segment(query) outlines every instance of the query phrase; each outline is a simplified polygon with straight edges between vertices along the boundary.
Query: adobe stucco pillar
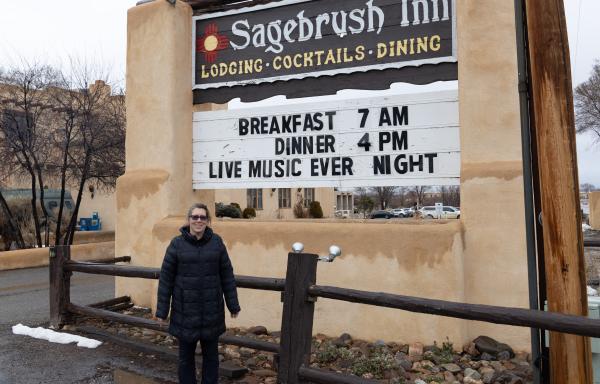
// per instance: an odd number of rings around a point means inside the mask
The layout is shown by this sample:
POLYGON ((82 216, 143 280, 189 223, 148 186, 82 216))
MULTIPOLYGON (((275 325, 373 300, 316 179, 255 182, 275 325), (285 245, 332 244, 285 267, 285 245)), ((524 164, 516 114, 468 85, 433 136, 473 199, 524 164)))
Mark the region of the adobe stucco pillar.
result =
MULTIPOLYGON (((466 302, 528 308, 528 284, 525 227, 523 175, 515 19, 514 2, 503 0, 483 1, 461 1, 457 2, 459 79, 459 105, 461 138, 461 218, 464 228, 464 246, 465 294, 466 302)), ((508 327, 479 322, 471 322, 468 328, 471 339, 480 335, 503 335, 500 339, 517 349, 530 349, 530 332, 528 328, 508 327)))
POLYGON ((589 223, 591 227, 595 230, 600 230, 600 192, 589 192, 589 210, 590 208, 589 217, 589 223))
MULTIPOLYGON (((131 255, 133 265, 160 266, 167 245, 178 225, 164 225, 172 221, 182 222, 181 218, 171 219, 175 216, 182 216, 187 208, 196 199, 201 200, 214 207, 214 193, 194 195, 192 188, 192 11, 189 5, 182 2, 172 5, 165 1, 155 1, 132 8, 128 11, 127 70, 126 78, 127 96, 126 173, 117 180, 117 192, 116 255, 131 255)), ((116 282, 116 295, 131 295, 137 305, 152 306, 156 291, 156 281, 126 278, 118 278, 116 282)))

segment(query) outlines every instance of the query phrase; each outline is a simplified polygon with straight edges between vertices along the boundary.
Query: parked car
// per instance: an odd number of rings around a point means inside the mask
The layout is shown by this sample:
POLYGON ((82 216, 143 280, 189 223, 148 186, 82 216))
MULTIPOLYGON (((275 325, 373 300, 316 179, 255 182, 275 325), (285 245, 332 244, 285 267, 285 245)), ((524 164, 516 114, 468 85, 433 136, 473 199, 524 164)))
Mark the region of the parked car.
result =
POLYGON ((449 206, 443 206, 443 218, 448 219, 459 219, 460 217, 460 209, 455 207, 449 206))
POLYGON ((421 215, 422 218, 431 219, 435 218, 437 217, 436 210, 435 206, 423 206, 419 211, 421 215))
POLYGON ((402 218, 407 217, 405 213, 404 208, 394 208, 396 209, 392 209, 391 212, 392 213, 394 217, 400 217, 402 218))
MULTIPOLYGON (((441 215, 439 218, 441 219, 460 219, 460 210, 457 208, 449 206, 443 206, 441 215)), ((425 206, 420 209, 421 217, 428 219, 438 218, 435 206, 425 206)))
POLYGON ((414 212, 413 208, 402 208, 402 209, 404 213, 404 217, 412 217, 414 216, 414 212))
POLYGON ((375 219, 382 218, 389 219, 394 217, 394 216, 391 212, 383 210, 379 210, 381 211, 373 211, 370 216, 371 219, 375 219))

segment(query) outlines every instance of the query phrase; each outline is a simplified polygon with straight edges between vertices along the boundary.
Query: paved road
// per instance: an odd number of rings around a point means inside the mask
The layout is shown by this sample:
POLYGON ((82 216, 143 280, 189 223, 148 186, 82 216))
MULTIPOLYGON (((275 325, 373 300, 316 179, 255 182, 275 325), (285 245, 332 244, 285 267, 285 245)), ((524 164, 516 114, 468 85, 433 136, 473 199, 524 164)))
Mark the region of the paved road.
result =
MULTIPOLYGON (((80 348, 73 344, 63 345, 12 334, 12 326, 19 323, 32 327, 47 326, 49 313, 48 267, 8 271, 0 271, 0 384, 80 384, 137 383, 146 382, 139 378, 132 380, 117 379, 128 375, 114 374, 121 368, 146 374, 146 362, 134 352, 106 343, 95 349, 80 348)), ((114 277, 110 276, 80 274, 76 273, 72 276, 71 299, 74 303, 88 304, 114 297, 114 277)))

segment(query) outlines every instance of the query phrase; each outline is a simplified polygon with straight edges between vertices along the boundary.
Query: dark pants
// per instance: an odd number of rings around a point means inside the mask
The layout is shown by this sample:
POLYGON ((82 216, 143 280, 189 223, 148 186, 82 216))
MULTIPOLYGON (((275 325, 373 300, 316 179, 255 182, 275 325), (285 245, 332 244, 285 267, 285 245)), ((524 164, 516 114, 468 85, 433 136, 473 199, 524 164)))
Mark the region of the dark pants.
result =
MULTIPOLYGON (((213 340, 200 340, 202 352, 202 384, 218 384, 219 361, 218 357, 218 339, 213 340)), ((196 384, 195 353, 197 342, 186 342, 179 339, 179 360, 178 375, 180 384, 196 384)))

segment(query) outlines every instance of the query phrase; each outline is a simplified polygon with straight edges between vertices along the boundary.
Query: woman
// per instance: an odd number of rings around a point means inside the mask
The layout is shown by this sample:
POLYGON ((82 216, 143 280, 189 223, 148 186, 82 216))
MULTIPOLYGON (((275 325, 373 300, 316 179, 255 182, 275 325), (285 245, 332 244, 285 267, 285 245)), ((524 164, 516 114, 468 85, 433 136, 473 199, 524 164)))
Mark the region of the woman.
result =
POLYGON ((210 222, 210 212, 205 204, 195 204, 188 210, 188 224, 180 229, 181 234, 173 239, 167 249, 160 273, 156 316, 161 322, 166 319, 171 308, 169 332, 179 340, 179 361, 178 374, 180 384, 197 383, 195 372, 195 351, 199 340, 202 350, 202 384, 218 383, 218 338, 226 329, 223 296, 232 318, 236 318, 240 311, 232 265, 222 239, 207 226, 210 222))

